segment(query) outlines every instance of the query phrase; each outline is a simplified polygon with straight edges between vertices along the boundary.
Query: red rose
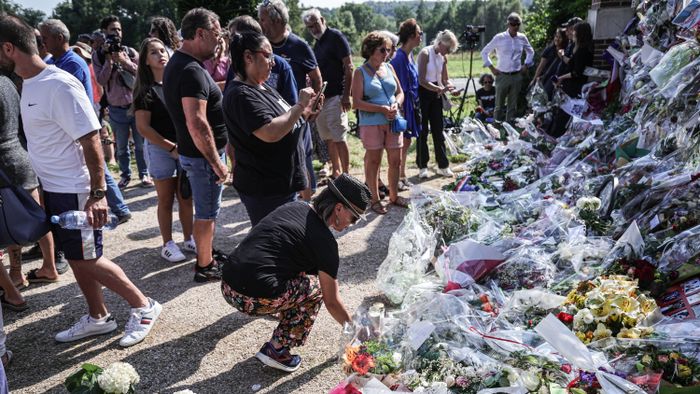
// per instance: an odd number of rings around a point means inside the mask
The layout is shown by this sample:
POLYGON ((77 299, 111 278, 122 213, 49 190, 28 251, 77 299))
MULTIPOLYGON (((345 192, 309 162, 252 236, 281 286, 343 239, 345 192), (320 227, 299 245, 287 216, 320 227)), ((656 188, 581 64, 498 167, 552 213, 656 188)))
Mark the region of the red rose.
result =
POLYGON ((569 364, 563 364, 561 367, 561 371, 562 371, 567 374, 569 374, 572 370, 572 366, 569 364))
POLYGON ((560 312, 557 314, 557 318, 562 322, 565 324, 570 324, 573 322, 574 316, 570 314, 564 312, 560 312))

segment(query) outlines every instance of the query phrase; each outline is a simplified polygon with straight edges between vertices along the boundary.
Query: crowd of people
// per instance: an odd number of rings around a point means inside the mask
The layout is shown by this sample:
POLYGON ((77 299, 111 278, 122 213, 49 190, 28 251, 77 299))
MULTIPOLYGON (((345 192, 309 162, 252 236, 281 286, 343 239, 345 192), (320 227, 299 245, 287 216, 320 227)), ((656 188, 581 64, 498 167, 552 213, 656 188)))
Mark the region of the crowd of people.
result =
MULTIPOLYGON (((143 187, 156 187, 157 220, 162 240, 161 257, 170 262, 184 261, 188 252, 196 255, 195 282, 221 281, 223 297, 236 309, 252 315, 274 315, 281 323, 256 356, 265 364, 287 371, 297 370, 301 361, 289 348, 304 345, 322 301, 341 326, 352 321, 338 294, 338 247, 331 229, 341 231, 363 217, 367 208, 382 216, 390 209, 407 209, 410 201, 398 194, 412 186, 406 174, 409 147, 415 138, 419 178, 428 178, 429 149, 427 139, 431 133, 438 176, 452 177, 445 144, 443 112, 446 95, 458 92, 448 76, 448 57, 460 46, 454 33, 444 29, 414 56, 415 49, 424 44, 423 30, 414 18, 402 22, 397 34, 375 31, 366 35, 361 44, 362 66, 353 67, 350 45, 342 32, 329 26, 318 9, 305 10, 301 19, 315 41, 312 47, 289 28, 289 11, 282 0, 265 1, 258 6, 257 18, 242 14, 222 26, 217 14, 200 7, 187 12, 178 28, 169 18, 153 17, 149 36, 135 49, 122 43, 122 26, 117 16, 104 17, 97 32, 79 35, 70 47, 71 33, 62 21, 50 18, 34 28, 13 15, 0 15, 0 115, 0 168, 14 184, 28 191, 50 216, 73 210, 86 211, 91 230, 69 230, 56 225, 24 256, 41 253, 43 265, 23 276, 21 246, 7 247, 11 270, 0 270, 3 310, 21 311, 29 307, 19 291, 32 282, 55 282, 71 266, 89 309, 72 327, 55 335, 58 342, 69 342, 113 331, 118 327, 103 300, 102 287, 110 289, 128 301, 132 308, 120 346, 132 346, 146 338, 162 311, 161 304, 143 294, 118 265, 103 256, 102 228, 113 213, 121 224, 132 217, 122 194, 135 177, 143 187), (220 213, 223 187, 229 183, 235 188, 254 228, 229 256, 213 249, 216 221, 220 213), (364 148, 364 183, 349 175, 348 112, 357 110, 360 139, 364 148), (315 154, 329 166, 328 179, 317 182, 312 160, 315 154), (180 244, 173 239, 172 225, 175 201, 184 238, 180 244), (121 174, 117 183, 111 176, 108 166, 116 160, 121 174), (381 178, 381 161, 385 150, 389 161, 385 181, 381 178), (138 174, 131 174, 132 149, 138 174), (317 185, 328 187, 316 194, 317 185)), ((482 119, 511 120, 518 113, 517 98, 534 52, 520 29, 521 18, 511 13, 506 31, 497 35, 481 52, 492 73, 481 76, 477 98, 482 119), (490 52, 496 51, 497 66, 491 64, 490 52)), ((536 77, 544 80, 555 74, 567 93, 581 87, 583 68, 589 63, 590 25, 571 22, 570 49, 562 32, 538 67, 536 77)), ((13 354, 4 348, 4 336, 0 336, 3 366, 10 362, 13 354)))

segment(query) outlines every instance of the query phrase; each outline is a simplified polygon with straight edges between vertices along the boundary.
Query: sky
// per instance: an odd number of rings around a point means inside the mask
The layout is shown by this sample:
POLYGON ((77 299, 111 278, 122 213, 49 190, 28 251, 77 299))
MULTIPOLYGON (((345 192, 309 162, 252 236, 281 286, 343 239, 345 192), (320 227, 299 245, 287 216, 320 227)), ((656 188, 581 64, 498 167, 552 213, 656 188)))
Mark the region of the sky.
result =
MULTIPOLYGON (((16 3, 20 4, 24 7, 38 9, 45 12, 49 16, 54 8, 62 0, 16 0, 16 3)), ((328 8, 336 8, 347 2, 357 2, 355 3, 364 2, 361 0, 301 0, 300 3, 306 6, 316 6, 328 8)))

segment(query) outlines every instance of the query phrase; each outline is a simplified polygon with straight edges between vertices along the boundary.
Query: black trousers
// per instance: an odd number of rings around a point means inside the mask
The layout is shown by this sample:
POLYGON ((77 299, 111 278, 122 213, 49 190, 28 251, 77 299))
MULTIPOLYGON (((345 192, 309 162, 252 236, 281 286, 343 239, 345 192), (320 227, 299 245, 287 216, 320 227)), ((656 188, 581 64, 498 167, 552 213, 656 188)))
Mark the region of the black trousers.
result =
POLYGON ((418 91, 422 116, 422 130, 418 138, 417 153, 417 166, 420 168, 426 168, 430 157, 427 140, 429 132, 432 135, 436 160, 440 169, 448 168, 449 164, 443 131, 444 127, 443 110, 441 97, 436 93, 428 90, 420 86, 418 91))

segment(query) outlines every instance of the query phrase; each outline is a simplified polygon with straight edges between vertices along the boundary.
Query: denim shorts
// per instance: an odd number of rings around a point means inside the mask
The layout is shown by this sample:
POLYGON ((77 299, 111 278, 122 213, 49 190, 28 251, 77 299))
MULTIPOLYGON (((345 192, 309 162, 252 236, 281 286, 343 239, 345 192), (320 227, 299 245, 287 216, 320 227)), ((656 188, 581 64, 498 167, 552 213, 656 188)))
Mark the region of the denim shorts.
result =
POLYGON ((177 176, 177 171, 180 166, 179 161, 171 156, 169 152, 155 144, 147 143, 146 149, 149 173, 154 180, 163 180, 172 178, 177 176))
MULTIPOLYGON (((180 164, 187 173, 188 178, 191 185, 193 202, 195 210, 195 219, 200 220, 215 220, 220 210, 221 200, 223 185, 217 183, 219 177, 216 175, 208 161, 204 158, 193 158, 180 155, 180 164)), ((225 163, 225 156, 223 151, 219 154, 221 162, 225 163)))

